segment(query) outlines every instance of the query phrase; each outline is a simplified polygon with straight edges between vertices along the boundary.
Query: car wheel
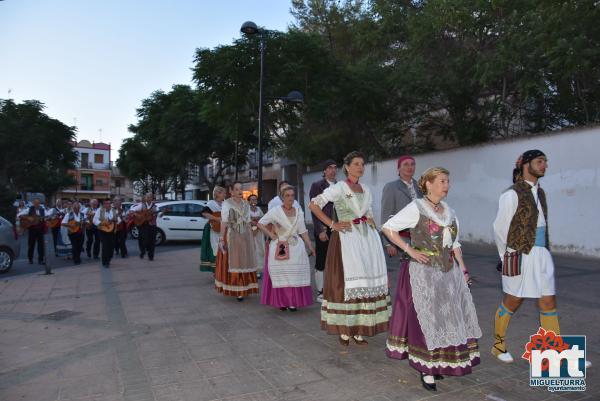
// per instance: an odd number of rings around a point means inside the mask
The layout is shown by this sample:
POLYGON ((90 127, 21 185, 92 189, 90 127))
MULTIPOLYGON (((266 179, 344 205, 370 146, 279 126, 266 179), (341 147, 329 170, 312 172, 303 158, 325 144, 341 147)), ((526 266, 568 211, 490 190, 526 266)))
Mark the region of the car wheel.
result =
POLYGON ((164 233, 161 229, 157 229, 155 239, 155 245, 158 246, 162 245, 166 240, 165 234, 164 233))
POLYGON ((0 247, 0 274, 7 273, 11 269, 14 259, 14 257, 12 253, 9 248, 0 247))
POLYGON ((132 238, 136 240, 139 238, 139 232, 138 227, 134 225, 131 229, 130 232, 132 238))

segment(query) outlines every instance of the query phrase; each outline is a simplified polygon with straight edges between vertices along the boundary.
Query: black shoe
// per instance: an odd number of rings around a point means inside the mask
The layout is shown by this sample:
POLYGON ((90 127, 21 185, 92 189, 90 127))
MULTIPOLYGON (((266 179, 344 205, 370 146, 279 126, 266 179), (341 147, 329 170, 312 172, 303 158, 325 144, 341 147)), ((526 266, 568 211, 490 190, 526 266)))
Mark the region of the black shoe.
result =
POLYGON ((286 307, 280 307, 279 309, 282 311, 286 311, 289 309, 286 307))
POLYGON ((120 257, 125 258, 129 257, 127 256, 129 255, 123 255, 120 257))
POLYGON ((244 297, 239 296, 238 298, 237 296, 237 301, 240 302, 244 301, 244 297))
POLYGON ((424 379, 425 374, 421 373, 421 382, 424 388, 429 391, 437 391, 437 388, 435 383, 431 384, 425 382, 424 379))
POLYGON ((91 257, 92 257, 90 252, 86 252, 87 256, 87 257, 91 259, 91 257))
POLYGON ((434 379, 437 380, 443 380, 444 378, 444 376, 442 375, 434 375, 434 379))
POLYGON ((295 307, 288 307, 287 309, 291 312, 297 312, 297 308, 295 307))
POLYGON ((139 255, 140 259, 143 259, 144 257, 144 253, 140 253, 139 255))
POLYGON ((148 257, 149 262, 150 261, 153 261, 154 259, 154 257, 148 257))

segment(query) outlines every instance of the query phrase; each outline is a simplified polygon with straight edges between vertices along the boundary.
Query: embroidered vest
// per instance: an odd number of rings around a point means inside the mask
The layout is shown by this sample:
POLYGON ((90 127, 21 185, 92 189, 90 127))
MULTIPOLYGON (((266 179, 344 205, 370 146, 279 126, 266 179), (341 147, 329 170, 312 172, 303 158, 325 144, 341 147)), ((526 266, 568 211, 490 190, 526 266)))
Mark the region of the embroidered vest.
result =
MULTIPOLYGON (((411 241, 411 245, 417 250, 426 253, 429 258, 428 266, 438 268, 445 272, 449 271, 453 267, 454 259, 452 249, 447 247, 443 247, 443 233, 444 227, 438 224, 421 213, 416 227, 410 229, 411 241)), ((457 235, 458 229, 455 218, 449 226, 453 243, 457 235)))
MULTIPOLYGON (((518 199, 518 204, 517 209, 511 221, 507 238, 507 246, 525 254, 529 254, 535 243, 536 232, 538 216, 538 208, 530 186, 527 182, 521 180, 508 189, 512 189, 517 193, 518 199)), ((548 225, 547 205, 545 194, 541 187, 538 187, 538 198, 541 205, 546 223, 546 229, 545 233, 546 239, 546 246, 549 250, 548 225)))

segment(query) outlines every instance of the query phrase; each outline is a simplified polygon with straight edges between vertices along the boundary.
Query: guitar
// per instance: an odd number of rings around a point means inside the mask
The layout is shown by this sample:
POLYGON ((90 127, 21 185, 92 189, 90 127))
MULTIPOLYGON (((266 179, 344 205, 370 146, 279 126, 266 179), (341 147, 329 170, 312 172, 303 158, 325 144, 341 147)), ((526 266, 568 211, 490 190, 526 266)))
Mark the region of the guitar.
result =
POLYGON ((221 226, 221 222, 220 220, 221 216, 221 212, 219 211, 217 212, 212 212, 211 214, 214 216, 219 218, 219 220, 209 220, 209 225, 210 223, 211 229, 215 232, 220 232, 221 226))
POLYGON ((150 208, 143 208, 142 210, 135 212, 133 212, 132 217, 134 224, 139 226, 140 225, 151 222, 157 213, 157 212, 152 210, 153 206, 154 208, 154 203, 150 208))
POLYGON ((57 214, 49 219, 48 222, 48 226, 51 228, 56 228, 60 227, 64 215, 60 214, 57 214))
POLYGON ((87 222, 86 223, 86 229, 91 230, 93 226, 93 219, 95 212, 94 210, 90 208, 90 209, 87 210, 86 215, 87 222))
POLYGON ((102 220, 98 226, 98 229, 106 233, 114 233, 116 228, 117 215, 113 210, 113 218, 111 219, 106 219, 102 220))
POLYGON ((21 230, 25 230, 32 227, 40 224, 49 220, 50 220, 50 217, 42 217, 38 215, 23 215, 19 216, 19 225, 21 230))
POLYGON ((78 222, 74 219, 70 219, 66 225, 69 233, 72 234, 78 233, 81 229, 82 225, 84 224, 83 221, 78 222))

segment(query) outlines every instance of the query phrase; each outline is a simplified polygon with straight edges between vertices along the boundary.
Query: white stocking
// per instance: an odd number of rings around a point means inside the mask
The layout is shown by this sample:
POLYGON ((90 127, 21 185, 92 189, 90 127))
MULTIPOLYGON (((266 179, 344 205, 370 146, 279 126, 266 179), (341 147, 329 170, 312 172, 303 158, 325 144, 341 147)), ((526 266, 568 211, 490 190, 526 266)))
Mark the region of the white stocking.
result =
POLYGON ((315 283, 317 290, 318 291, 322 292, 323 290, 323 272, 321 271, 315 270, 315 283))

